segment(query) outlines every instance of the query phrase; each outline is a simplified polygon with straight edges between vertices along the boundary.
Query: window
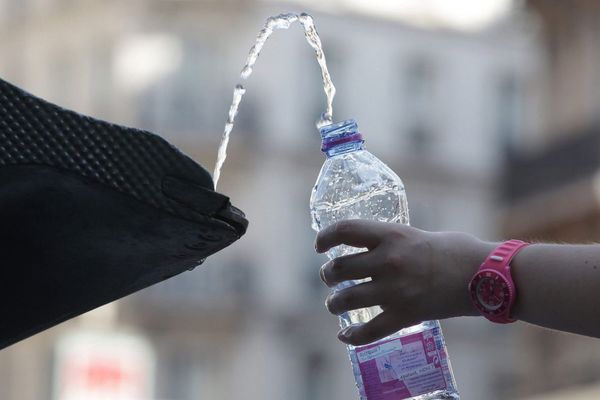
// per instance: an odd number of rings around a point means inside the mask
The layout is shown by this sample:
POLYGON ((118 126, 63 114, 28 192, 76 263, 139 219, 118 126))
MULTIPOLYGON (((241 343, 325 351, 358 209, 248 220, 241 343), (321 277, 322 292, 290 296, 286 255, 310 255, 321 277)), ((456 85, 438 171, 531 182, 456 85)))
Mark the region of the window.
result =
POLYGON ((164 359, 160 361, 158 371, 159 375, 157 391, 158 397, 162 399, 183 400, 208 399, 215 398, 214 373, 214 360, 206 355, 202 356, 189 351, 189 347, 185 347, 179 346, 166 353, 164 359))
POLYGON ((209 108, 212 88, 210 84, 211 75, 212 55, 210 49, 198 42, 191 39, 184 39, 182 43, 181 59, 175 70, 165 74, 139 93, 139 101, 140 107, 138 112, 140 123, 143 128, 157 131, 167 136, 184 136, 193 137, 203 132, 215 132, 206 128, 210 114, 209 108))
POLYGON ((431 60, 423 56, 419 56, 411 61, 406 68, 404 77, 405 81, 404 88, 404 100, 403 105, 406 111, 406 123, 404 127, 404 133, 408 136, 410 148, 416 153, 421 155, 429 151, 434 135, 434 122, 433 109, 435 72, 431 60))
MULTIPOLYGON (((307 298, 315 301, 321 303, 323 302, 329 290, 325 284, 321 281, 319 272, 322 265, 329 260, 325 254, 317 254, 314 250, 313 245, 315 238, 316 232, 310 228, 308 220, 307 222, 301 229, 306 232, 304 236, 306 239, 302 241, 298 240, 298 245, 305 248, 306 259, 302 264, 306 266, 302 269, 303 278, 306 285, 306 290, 307 298)), ((305 203, 299 204, 298 207, 302 207, 305 203)))
MULTIPOLYGON (((259 125, 259 118, 262 113, 260 112, 258 99, 251 93, 246 92, 239 106, 237 115, 235 121, 234 131, 243 132, 242 134, 239 134, 239 140, 246 140, 255 141, 259 136, 261 128, 259 125)), ((222 130, 228 115, 230 104, 227 104, 226 108, 223 108, 222 117, 219 121, 220 129, 222 130)), ((231 103, 231 98, 227 100, 231 103)))
POLYGON ((496 133, 501 142, 501 146, 508 152, 512 151, 516 144, 517 139, 521 129, 521 93, 518 80, 514 75, 510 74, 501 77, 498 81, 495 89, 496 97, 496 133))
POLYGON ((150 304, 157 310, 168 310, 177 309, 181 311, 198 310, 217 310, 225 313, 244 306, 248 306, 254 299, 256 282, 255 269, 249 258, 230 257, 226 255, 216 254, 191 273, 184 273, 148 288, 135 295, 140 304, 150 304))
POLYGON ((305 394, 304 398, 307 400, 321 400, 330 399, 331 397, 329 390, 331 386, 328 365, 325 355, 321 352, 314 351, 307 354, 305 361, 305 394))

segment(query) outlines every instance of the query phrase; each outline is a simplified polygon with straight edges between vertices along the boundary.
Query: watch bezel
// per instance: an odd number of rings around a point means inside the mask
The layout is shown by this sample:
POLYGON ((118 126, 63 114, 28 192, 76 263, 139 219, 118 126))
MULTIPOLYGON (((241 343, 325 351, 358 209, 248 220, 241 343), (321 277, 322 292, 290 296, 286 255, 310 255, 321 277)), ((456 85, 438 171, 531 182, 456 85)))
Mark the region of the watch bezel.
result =
POLYGON ((473 303, 483 315, 487 317, 496 318, 504 316, 508 317, 508 313, 512 305, 512 301, 514 298, 514 289, 510 281, 501 273, 493 269, 482 269, 474 275, 469 285, 469 289, 471 297, 473 303), (482 302, 477 294, 477 289, 480 282, 485 279, 492 279, 500 281, 504 284, 504 297, 500 307, 493 310, 487 307, 482 302))

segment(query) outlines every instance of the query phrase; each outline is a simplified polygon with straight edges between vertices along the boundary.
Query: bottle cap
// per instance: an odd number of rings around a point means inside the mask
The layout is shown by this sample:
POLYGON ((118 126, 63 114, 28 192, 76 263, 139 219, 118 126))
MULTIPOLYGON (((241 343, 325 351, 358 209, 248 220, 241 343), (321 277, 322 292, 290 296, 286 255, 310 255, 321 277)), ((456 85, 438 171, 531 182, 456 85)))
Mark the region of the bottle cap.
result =
POLYGON ((322 146, 321 150, 324 152, 338 145, 351 142, 364 142, 362 136, 358 131, 358 127, 356 121, 353 119, 349 119, 341 122, 324 126, 320 128, 320 133, 322 140, 322 146))

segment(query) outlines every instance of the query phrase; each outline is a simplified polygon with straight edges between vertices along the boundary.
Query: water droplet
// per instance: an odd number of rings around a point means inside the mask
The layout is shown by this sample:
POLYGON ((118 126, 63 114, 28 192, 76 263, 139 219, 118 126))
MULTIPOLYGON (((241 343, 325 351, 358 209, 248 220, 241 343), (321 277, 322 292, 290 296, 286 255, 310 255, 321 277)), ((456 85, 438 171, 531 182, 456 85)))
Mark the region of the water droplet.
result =
POLYGON ((240 74, 241 78, 245 80, 246 79, 251 75, 253 70, 252 67, 248 66, 245 66, 242 70, 240 74))

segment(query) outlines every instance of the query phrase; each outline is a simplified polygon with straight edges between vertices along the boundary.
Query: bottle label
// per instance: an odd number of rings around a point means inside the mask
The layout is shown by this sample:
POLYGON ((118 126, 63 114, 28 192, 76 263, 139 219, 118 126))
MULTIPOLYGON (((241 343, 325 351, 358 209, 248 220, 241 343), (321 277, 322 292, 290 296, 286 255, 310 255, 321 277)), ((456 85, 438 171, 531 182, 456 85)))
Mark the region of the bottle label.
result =
POLYGON ((382 341, 377 343, 355 348, 356 355, 363 380, 365 392, 368 400, 400 400, 440 390, 446 389, 454 384, 445 380, 450 377, 445 347, 438 327, 401 337, 382 341))

